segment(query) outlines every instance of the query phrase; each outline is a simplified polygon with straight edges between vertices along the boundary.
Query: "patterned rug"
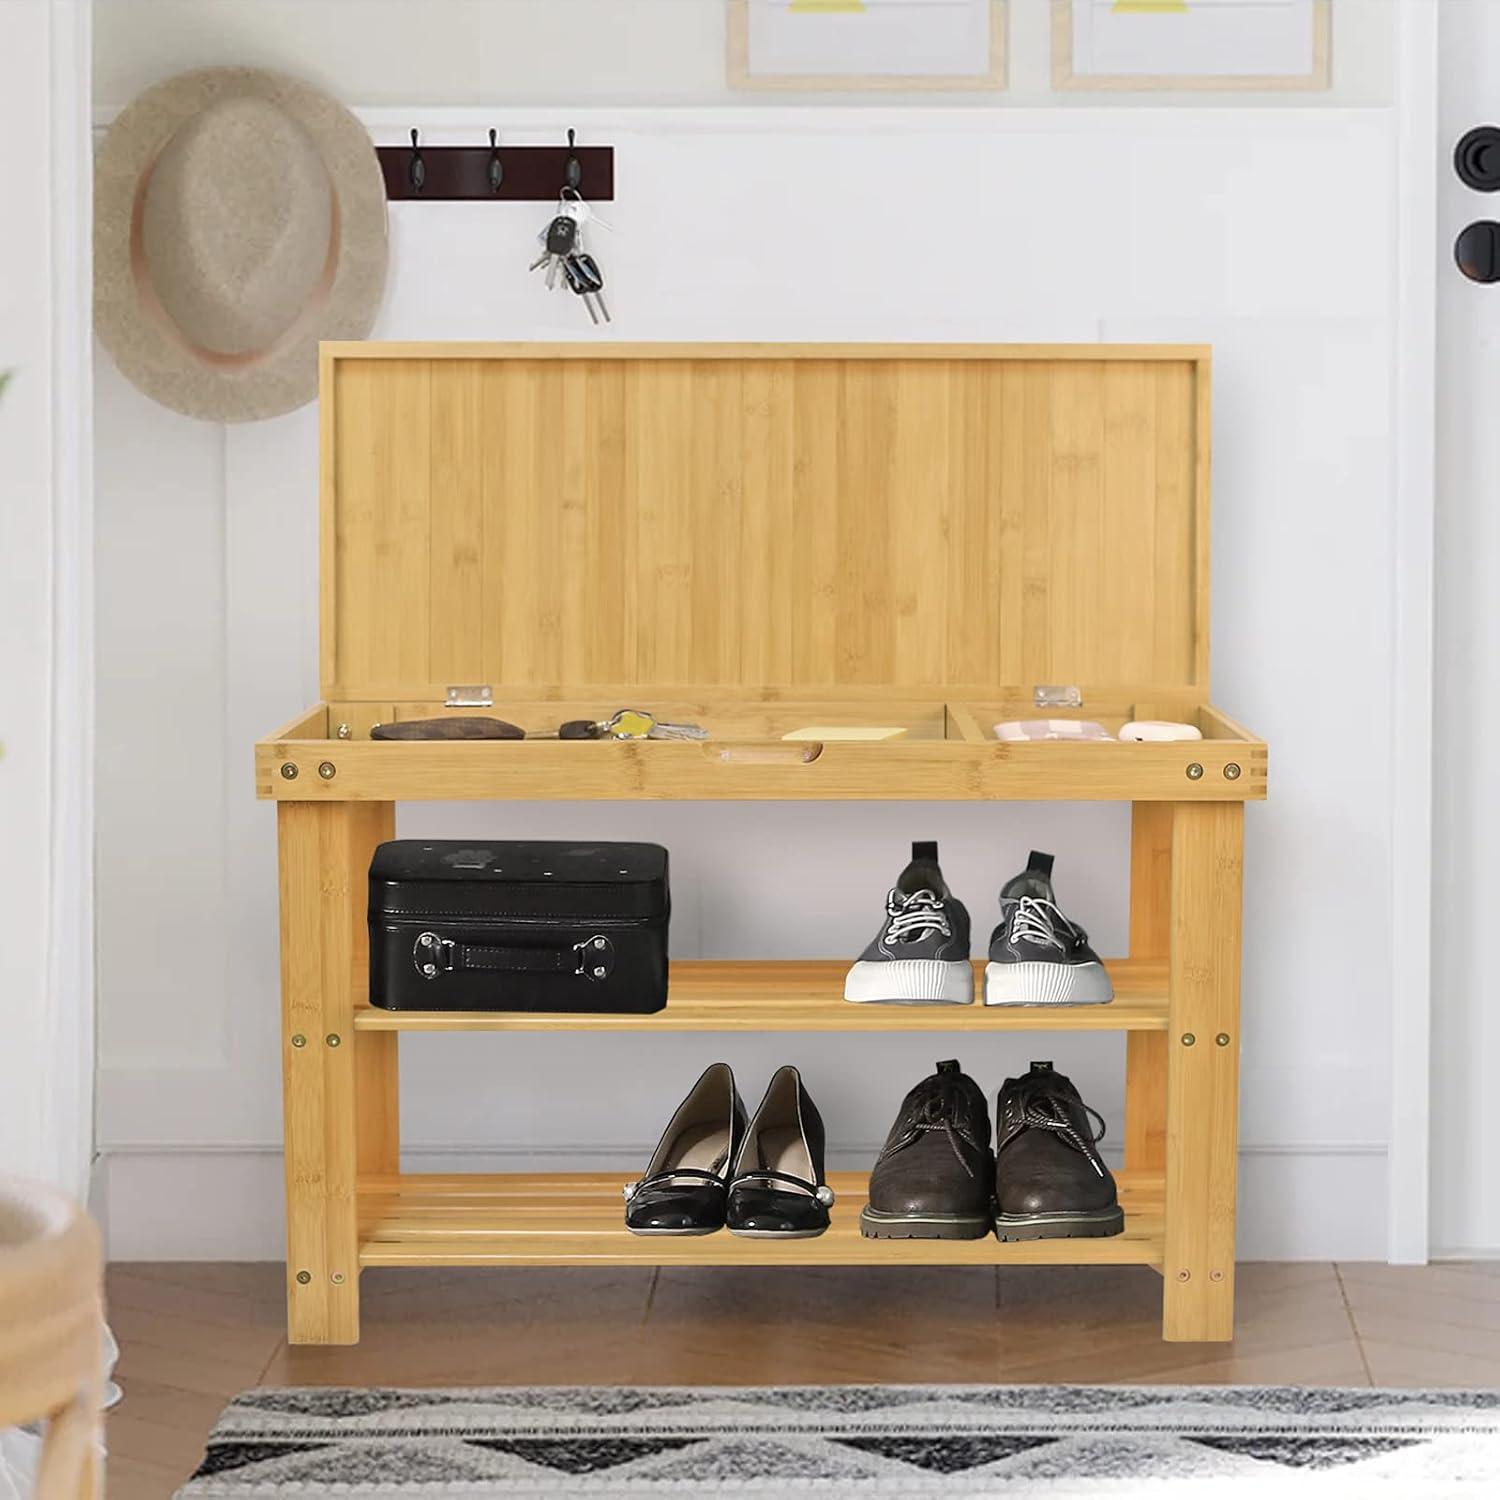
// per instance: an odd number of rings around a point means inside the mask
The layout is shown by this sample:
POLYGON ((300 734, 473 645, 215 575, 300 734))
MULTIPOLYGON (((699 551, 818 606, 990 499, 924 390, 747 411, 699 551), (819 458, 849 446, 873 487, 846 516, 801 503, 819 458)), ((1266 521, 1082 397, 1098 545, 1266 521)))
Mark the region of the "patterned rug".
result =
POLYGON ((1345 1497, 1471 1497, 1500 1495, 1500 1392, 1243 1387, 926 1386, 722 1388, 259 1389, 235 1398, 211 1433, 203 1463, 178 1500, 248 1500, 252 1497, 453 1497, 457 1500, 619 1496, 1010 1497, 1014 1496, 1345 1497))

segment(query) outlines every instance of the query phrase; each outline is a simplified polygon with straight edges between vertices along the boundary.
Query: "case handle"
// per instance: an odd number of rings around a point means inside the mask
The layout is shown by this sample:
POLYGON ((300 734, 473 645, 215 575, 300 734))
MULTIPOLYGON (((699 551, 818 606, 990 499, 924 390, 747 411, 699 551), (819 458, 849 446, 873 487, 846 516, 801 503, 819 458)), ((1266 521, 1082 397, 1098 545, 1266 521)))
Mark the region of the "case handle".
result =
POLYGON ((577 941, 549 947, 463 944, 427 930, 416 938, 413 949, 414 966, 423 979, 433 980, 441 973, 463 970, 510 972, 572 973, 598 983, 611 975, 615 956, 612 941, 604 934, 593 934, 577 941))

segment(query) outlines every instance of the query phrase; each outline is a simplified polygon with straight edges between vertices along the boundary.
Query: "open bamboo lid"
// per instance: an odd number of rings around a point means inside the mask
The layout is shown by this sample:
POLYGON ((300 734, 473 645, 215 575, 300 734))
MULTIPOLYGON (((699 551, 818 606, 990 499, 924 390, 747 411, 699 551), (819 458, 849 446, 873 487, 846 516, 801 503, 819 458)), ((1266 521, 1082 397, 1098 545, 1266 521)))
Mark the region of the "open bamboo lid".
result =
POLYGON ((326 700, 441 699, 448 685, 705 687, 931 693, 946 689, 1063 683, 1208 689, 1208 350, 1179 346, 573 345, 324 345, 322 379, 322 687, 326 700))

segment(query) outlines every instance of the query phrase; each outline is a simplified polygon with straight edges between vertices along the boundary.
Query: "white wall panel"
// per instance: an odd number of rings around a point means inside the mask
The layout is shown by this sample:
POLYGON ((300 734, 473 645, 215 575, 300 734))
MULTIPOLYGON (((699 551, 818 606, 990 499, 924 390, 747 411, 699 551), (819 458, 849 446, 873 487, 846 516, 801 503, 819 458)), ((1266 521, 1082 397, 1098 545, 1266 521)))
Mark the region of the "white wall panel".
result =
POLYGON ((96 440, 101 481, 96 526, 99 625, 97 710, 102 730, 97 757, 99 884, 106 897, 99 906, 96 945, 103 983, 99 1025, 103 1066, 201 1068, 228 1064, 227 966, 223 937, 227 927, 227 779, 221 734, 226 715, 224 578, 225 504, 223 428, 186 422, 131 387, 101 349, 96 358, 96 440))
MULTIPOLYGON (((548 103, 716 103, 746 98, 725 86, 725 0, 97 0, 96 94, 113 108, 156 79, 189 67, 228 62, 292 70, 352 101, 425 107, 435 103, 529 105, 548 103)), ((1390 96, 1391 34, 1388 0, 1341 0, 1334 8, 1332 88, 1310 102, 1339 105, 1385 103, 1390 96)), ((1052 99, 1062 107, 1088 107, 1089 94, 1050 95, 1050 0, 1009 0, 1009 89, 966 96, 993 108, 1052 99)), ((1285 90, 1255 94, 1202 92, 1176 96, 1191 107, 1285 105, 1285 90)), ((1123 94, 1116 108, 1148 107, 1159 96, 1123 94)), ((934 95, 897 96, 892 103, 919 107, 934 95)))
POLYGON ((92 1145, 93 993, 92 974, 94 795, 92 776, 93 677, 90 327, 89 16, 87 9, 46 0, 13 0, 0 20, 0 179, 6 188, 0 219, 0 379, 9 378, 0 403, 0 895, 0 1171, 49 1181, 75 1194, 85 1190, 92 1145))

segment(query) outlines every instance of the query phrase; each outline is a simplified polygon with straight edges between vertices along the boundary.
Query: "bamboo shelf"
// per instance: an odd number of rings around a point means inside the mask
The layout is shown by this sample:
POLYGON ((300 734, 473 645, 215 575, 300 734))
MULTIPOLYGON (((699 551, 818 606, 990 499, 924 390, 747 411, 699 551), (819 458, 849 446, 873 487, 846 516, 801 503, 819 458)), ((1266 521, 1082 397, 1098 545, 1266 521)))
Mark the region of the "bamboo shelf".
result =
MULTIPOLYGON (((942 1033, 960 1031, 1166 1031, 1168 1020, 1166 965, 1159 961, 1110 960, 1107 964, 1116 991, 1113 1003, 1097 1006, 1011 1007, 975 1004, 954 1006, 853 1005, 841 997, 847 961, 709 961, 675 961, 671 966, 667 1008, 658 1013, 619 1015, 389 1011, 366 1005, 355 1010, 354 1029, 375 1032, 526 1031, 628 1031, 799 1032, 848 1031, 942 1033)), ((975 960, 976 995, 983 995, 983 961, 975 960)))
POLYGON ((330 344, 322 348, 320 700, 255 745, 255 792, 278 805, 289 1339, 308 1344, 358 1340, 360 1271, 393 1264, 1144 1264, 1163 1273, 1163 1337, 1221 1341, 1233 1336, 1243 809, 1267 795, 1267 745, 1209 701, 1209 351, 1198 346, 330 344), (368 1005, 367 868, 374 848, 394 835, 397 802, 466 799, 1124 801, 1132 803, 1130 952, 1110 963, 1118 997, 1109 1007, 895 1007, 843 1002, 844 960, 677 961, 662 1014, 622 1016, 389 1012, 368 1005), (939 1032, 1120 1030, 1126 1042, 1122 1236, 1023 1243, 862 1240, 856 1226, 865 1177, 836 1173, 833 1229, 812 1241, 634 1238, 623 1229, 622 1175, 419 1176, 402 1173, 398 1072, 403 1032, 939 1032), (374 726, 437 714, 490 713, 535 732, 628 705, 706 727, 706 743, 374 741, 374 726), (1183 720, 1203 738, 1166 744, 998 742, 994 723, 1023 717, 1183 720), (798 727, 900 726, 888 743, 783 739, 798 727))
MULTIPOLYGON (((362 1181, 359 1206, 361 1266, 480 1265, 712 1265, 767 1266, 788 1264, 787 1245, 733 1236, 727 1230, 700 1238, 638 1237, 624 1229, 620 1177, 596 1174, 522 1175, 401 1175, 362 1181)), ((831 1173, 828 1181, 837 1196, 829 1232, 796 1245, 795 1264, 817 1265, 1161 1264, 1164 1252, 1163 1183, 1161 1176, 1124 1172, 1117 1179, 1126 1217, 1125 1233, 1111 1238, 1000 1243, 992 1237, 974 1241, 870 1240, 860 1234, 857 1220, 867 1192, 865 1173, 831 1173)))

